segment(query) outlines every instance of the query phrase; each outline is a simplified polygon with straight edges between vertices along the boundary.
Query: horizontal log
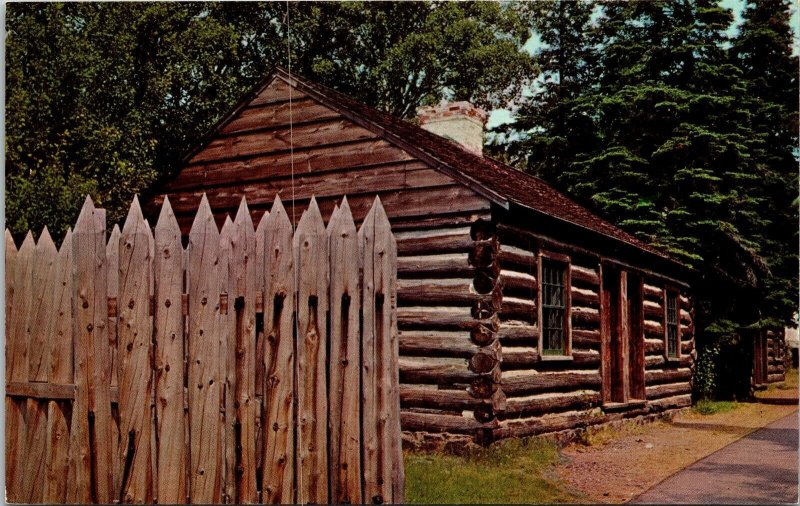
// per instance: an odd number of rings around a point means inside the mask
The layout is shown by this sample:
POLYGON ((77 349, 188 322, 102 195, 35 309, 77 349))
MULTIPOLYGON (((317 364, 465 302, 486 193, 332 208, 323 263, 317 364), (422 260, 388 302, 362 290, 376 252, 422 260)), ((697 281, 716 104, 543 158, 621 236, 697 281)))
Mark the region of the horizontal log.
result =
POLYGON ((645 368, 660 368, 667 364, 678 367, 687 367, 691 366, 693 361, 691 356, 688 354, 680 357, 677 361, 674 359, 670 359, 668 363, 666 359, 662 353, 655 355, 647 355, 645 358, 645 368))
POLYGON ((449 389, 445 390, 439 389, 434 386, 412 385, 400 384, 400 394, 401 408, 418 407, 434 408, 455 411, 460 415, 462 410, 471 410, 480 405, 491 401, 486 399, 477 399, 471 395, 464 389, 449 389))
POLYGON ((526 344, 530 346, 536 346, 538 339, 538 327, 534 324, 530 324, 529 322, 520 320, 511 320, 507 321, 501 321, 497 335, 502 345, 517 344, 526 344))
POLYGON ((681 309, 680 312, 680 317, 681 325, 687 325, 685 326, 691 325, 692 321, 692 319, 688 311, 681 309))
POLYGON ((514 395, 522 395, 553 390, 585 389, 599 386, 601 381, 599 373, 592 371, 548 372, 539 372, 527 370, 504 372, 501 378, 501 388, 509 398, 514 395))
POLYGON ((500 309, 500 315, 501 319, 512 320, 521 320, 531 323, 536 321, 537 315, 536 303, 532 300, 515 297, 503 297, 500 309))
POLYGON ((774 365, 769 365, 768 368, 768 374, 770 375, 783 374, 784 372, 784 368, 781 364, 780 366, 776 364, 774 365))
POLYGON ((690 382, 680 382, 682 383, 667 384, 648 386, 645 389, 647 399, 657 399, 665 397, 669 397, 678 395, 691 394, 692 388, 690 382))
MULTIPOLYGON (((507 346, 503 348, 503 369, 508 370, 518 368, 530 368, 536 366, 544 366, 550 362, 543 362, 537 348, 533 347, 519 347, 507 346)), ((570 367, 576 367, 599 366, 601 358, 598 351, 590 350, 573 350, 569 363, 570 367)), ((561 367, 560 363, 553 367, 561 367)))
POLYGON ((573 392, 538 394, 520 397, 513 397, 507 398, 506 409, 503 416, 537 415, 566 410, 580 410, 587 409, 596 405, 600 402, 600 393, 593 390, 581 390, 573 392))
POLYGON ((666 370, 645 370, 645 381, 646 385, 650 385, 660 383, 676 383, 684 380, 688 380, 693 376, 690 368, 678 368, 680 369, 666 370))
POLYGON ((459 227, 457 228, 407 231, 395 233, 399 257, 415 255, 450 253, 467 253, 472 249, 474 242, 470 236, 470 227, 459 227))
POLYGON ((767 378, 768 383, 774 383, 781 382, 785 381, 785 374, 770 374, 772 375, 768 375, 768 380, 767 378))
POLYGON ((577 286, 571 286, 571 296, 573 305, 586 305, 599 306, 600 301, 598 293, 594 290, 576 287, 577 286))
POLYGON ((510 270, 500 270, 500 279, 504 290, 504 294, 509 295, 520 292, 526 296, 531 298, 535 298, 537 291, 537 281, 534 275, 510 270))
POLYGON ((468 359, 479 350, 479 346, 471 342, 469 331, 443 331, 421 330, 404 330, 399 332, 399 343, 400 351, 403 355, 412 356, 447 357, 468 359))
POLYGON ((680 296, 680 301, 682 309, 691 310, 691 303, 689 299, 689 298, 682 294, 680 296))
POLYGON ((664 352, 664 339, 655 339, 645 338, 644 341, 644 348, 645 354, 652 354, 656 353, 663 354, 664 352))
POLYGON ((576 326, 597 326, 600 322, 600 314, 599 309, 579 306, 572 306, 571 310, 572 320, 576 326))
POLYGON ((495 310, 500 303, 501 294, 499 287, 494 293, 484 294, 476 293, 472 279, 398 279, 397 284, 398 303, 405 305, 435 305, 458 306, 472 306, 477 300, 487 301, 495 310))
POLYGON ((481 320, 477 320, 472 316, 470 308, 462 307, 432 306, 418 306, 406 307, 400 306, 397 311, 399 329, 409 329, 455 330, 462 329, 470 330, 480 325, 496 331, 499 327, 499 318, 495 317, 481 320))
POLYGON ((498 428, 494 432, 495 439, 514 437, 521 438, 541 434, 583 427, 601 422, 606 418, 602 415, 591 410, 587 411, 572 411, 560 413, 547 414, 539 417, 517 418, 501 421, 498 428))
POLYGON ((601 336, 599 330, 576 329, 572 329, 572 342, 573 348, 598 349, 601 343, 601 336))
POLYGON ((404 256, 399 256, 397 268, 399 278, 406 278, 430 276, 441 277, 445 276, 466 278, 474 276, 475 272, 475 268, 469 265, 467 259, 467 253, 451 253, 447 254, 404 256))
POLYGON ((664 314, 664 310, 661 304, 653 301, 647 300, 643 300, 643 309, 645 317, 649 317, 655 320, 663 320, 664 314))
POLYGON ((455 415, 443 413, 424 413, 402 410, 400 416, 402 430, 409 431, 462 433, 472 433, 479 429, 490 429, 496 426, 496 422, 484 423, 480 423, 471 416, 455 415))
POLYGON ((645 335, 649 337, 659 338, 663 339, 664 335, 664 330, 663 325, 659 322, 653 320, 645 319, 643 323, 643 327, 645 335))
POLYGON ((454 358, 406 357, 401 356, 399 360, 400 372, 400 379, 401 383, 428 384, 441 384, 468 383, 478 375, 469 370, 467 360, 454 358))
POLYGON ((590 269, 576 265, 572 265, 570 268, 573 283, 577 282, 599 287, 600 283, 599 275, 596 270, 590 269))
POLYGON ((501 243, 498 255, 498 259, 503 267, 510 270, 515 270, 526 273, 533 274, 536 272, 536 267, 537 257, 535 253, 521 248, 501 243))
POLYGON ((651 284, 645 283, 643 285, 643 293, 645 297, 650 298, 656 301, 660 304, 663 300, 663 289, 657 286, 651 284))
POLYGON ((663 410, 681 408, 691 406, 692 401, 691 394, 682 395, 655 400, 648 403, 651 409, 658 411, 663 410))

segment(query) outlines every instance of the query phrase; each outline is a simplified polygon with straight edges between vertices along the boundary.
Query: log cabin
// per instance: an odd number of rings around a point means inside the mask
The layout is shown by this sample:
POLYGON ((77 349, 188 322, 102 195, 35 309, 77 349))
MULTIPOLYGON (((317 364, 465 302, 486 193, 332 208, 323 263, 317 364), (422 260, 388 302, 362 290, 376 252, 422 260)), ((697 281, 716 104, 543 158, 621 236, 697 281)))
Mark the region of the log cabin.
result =
POLYGON ((167 195, 185 234, 202 195, 206 194, 220 226, 245 196, 256 224, 278 195, 296 222, 314 195, 326 221, 345 194, 357 224, 378 194, 390 219, 398 246, 398 309, 402 426, 413 437, 448 434, 481 442, 575 429, 611 420, 661 412, 690 405, 695 355, 691 271, 659 250, 611 224, 541 180, 481 154, 486 113, 466 102, 419 108, 418 125, 392 116, 277 67, 257 86, 185 158, 176 176, 155 188, 145 203, 152 216, 167 195))

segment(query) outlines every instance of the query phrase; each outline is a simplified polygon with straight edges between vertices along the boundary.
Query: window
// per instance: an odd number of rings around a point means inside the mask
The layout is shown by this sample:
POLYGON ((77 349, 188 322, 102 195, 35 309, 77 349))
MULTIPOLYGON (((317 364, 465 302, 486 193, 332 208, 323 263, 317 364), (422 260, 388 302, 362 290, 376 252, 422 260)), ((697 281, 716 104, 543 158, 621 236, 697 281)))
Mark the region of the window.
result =
POLYGON ((666 307, 665 324, 667 358, 679 358, 679 325, 678 302, 678 294, 670 291, 665 292, 666 307))
POLYGON ((569 327, 567 320, 568 316, 568 294, 566 289, 567 263, 551 259, 546 257, 542 257, 541 270, 541 344, 542 355, 566 355, 568 351, 569 327))

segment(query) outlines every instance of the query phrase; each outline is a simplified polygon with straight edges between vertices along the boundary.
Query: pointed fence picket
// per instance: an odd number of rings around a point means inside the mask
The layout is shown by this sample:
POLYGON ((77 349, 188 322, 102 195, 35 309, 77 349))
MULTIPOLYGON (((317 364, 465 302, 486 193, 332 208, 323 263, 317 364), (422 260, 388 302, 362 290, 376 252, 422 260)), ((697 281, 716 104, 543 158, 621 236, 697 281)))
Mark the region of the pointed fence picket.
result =
POLYGON ((255 229, 244 198, 233 220, 228 217, 219 231, 206 198, 202 199, 184 250, 179 227, 168 198, 152 231, 135 199, 121 230, 115 226, 106 243, 105 213, 87 197, 76 224, 57 249, 45 228, 36 242, 30 232, 18 250, 6 231, 6 498, 12 502, 83 503, 326 503, 403 502, 403 478, 400 444, 396 314, 396 245, 379 199, 358 230, 345 198, 326 225, 314 199, 294 229, 279 197, 255 229))

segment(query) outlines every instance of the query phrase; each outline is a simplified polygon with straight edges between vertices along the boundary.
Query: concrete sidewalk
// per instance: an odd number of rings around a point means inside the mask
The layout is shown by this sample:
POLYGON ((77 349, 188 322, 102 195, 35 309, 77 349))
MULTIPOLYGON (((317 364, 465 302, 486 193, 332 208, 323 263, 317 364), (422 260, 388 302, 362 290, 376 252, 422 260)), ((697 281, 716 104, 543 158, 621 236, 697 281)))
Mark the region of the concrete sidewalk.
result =
POLYGON ((737 503, 763 504, 798 503, 798 413, 795 412, 774 422, 727 446, 672 476, 630 502, 641 504, 654 503, 665 504, 726 504, 737 503))

